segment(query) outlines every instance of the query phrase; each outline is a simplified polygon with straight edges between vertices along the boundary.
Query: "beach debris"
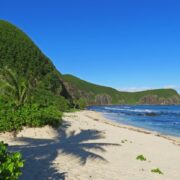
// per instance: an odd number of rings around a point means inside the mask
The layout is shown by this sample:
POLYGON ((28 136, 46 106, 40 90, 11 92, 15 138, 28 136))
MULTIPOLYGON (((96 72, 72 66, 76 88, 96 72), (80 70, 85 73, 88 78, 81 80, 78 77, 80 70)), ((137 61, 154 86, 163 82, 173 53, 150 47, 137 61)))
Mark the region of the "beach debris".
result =
POLYGON ((146 170, 143 168, 141 169, 139 170, 143 172, 146 170))
POLYGON ((127 140, 126 138, 125 140, 121 140, 121 143, 125 143, 129 141, 127 140))

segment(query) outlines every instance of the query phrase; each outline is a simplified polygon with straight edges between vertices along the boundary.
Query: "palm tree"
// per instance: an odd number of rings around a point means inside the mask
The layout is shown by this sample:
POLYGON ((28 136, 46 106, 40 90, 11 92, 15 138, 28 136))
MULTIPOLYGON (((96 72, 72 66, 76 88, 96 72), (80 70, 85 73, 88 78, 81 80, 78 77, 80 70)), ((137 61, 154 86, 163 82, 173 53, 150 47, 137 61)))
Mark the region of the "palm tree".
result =
POLYGON ((16 105, 14 106, 19 107, 23 105, 24 105, 27 100, 29 91, 29 87, 30 87, 28 83, 26 83, 23 79, 18 77, 12 70, 7 67, 1 70, 0 71, 0 86, 1 90, 0 92, 7 100, 11 100, 16 105))

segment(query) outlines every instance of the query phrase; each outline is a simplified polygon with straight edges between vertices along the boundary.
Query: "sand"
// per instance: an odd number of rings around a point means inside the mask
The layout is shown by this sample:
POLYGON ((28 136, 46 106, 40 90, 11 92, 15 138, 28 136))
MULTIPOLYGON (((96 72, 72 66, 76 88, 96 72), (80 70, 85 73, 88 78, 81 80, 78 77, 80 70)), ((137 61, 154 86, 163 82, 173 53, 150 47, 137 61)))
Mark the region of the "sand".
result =
POLYGON ((0 134, 0 139, 10 144, 10 150, 15 151, 21 151, 26 160, 26 164, 21 179, 28 180, 62 179, 73 180, 148 180, 180 180, 180 139, 177 138, 159 135, 159 133, 147 131, 143 129, 122 125, 106 119, 99 113, 90 111, 79 111, 81 112, 69 113, 64 114, 62 127, 56 130, 48 126, 41 128, 26 128, 18 134, 17 138, 13 138, 10 133, 0 134), (165 174, 162 175, 150 172, 152 171, 150 170, 158 168, 165 174), (135 159, 139 155, 143 155, 148 159, 145 161, 139 161, 135 159))

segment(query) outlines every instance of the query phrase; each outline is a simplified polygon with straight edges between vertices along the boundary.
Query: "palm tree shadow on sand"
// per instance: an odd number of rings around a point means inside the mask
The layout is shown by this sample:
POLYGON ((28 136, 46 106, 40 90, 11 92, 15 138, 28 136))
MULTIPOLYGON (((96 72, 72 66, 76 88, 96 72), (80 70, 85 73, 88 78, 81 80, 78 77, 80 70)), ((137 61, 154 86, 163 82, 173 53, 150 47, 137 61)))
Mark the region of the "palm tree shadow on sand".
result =
POLYGON ((26 160, 24 169, 23 170, 23 174, 20 179, 25 180, 23 179, 34 180, 44 180, 51 179, 56 180, 61 180, 65 179, 67 172, 61 172, 53 166, 53 162, 57 157, 59 152, 67 155, 76 156, 79 161, 80 165, 85 165, 88 159, 98 159, 103 161, 107 161, 103 157, 97 154, 92 150, 98 151, 105 152, 105 146, 119 146, 119 144, 104 143, 88 142, 94 140, 103 139, 104 137, 103 133, 99 131, 93 130, 82 130, 80 133, 76 134, 73 131, 69 134, 66 133, 67 128, 71 125, 66 122, 65 121, 60 129, 58 137, 53 140, 45 139, 18 138, 17 141, 25 142, 26 145, 15 146, 11 146, 10 149, 14 151, 21 151, 25 160, 26 160))

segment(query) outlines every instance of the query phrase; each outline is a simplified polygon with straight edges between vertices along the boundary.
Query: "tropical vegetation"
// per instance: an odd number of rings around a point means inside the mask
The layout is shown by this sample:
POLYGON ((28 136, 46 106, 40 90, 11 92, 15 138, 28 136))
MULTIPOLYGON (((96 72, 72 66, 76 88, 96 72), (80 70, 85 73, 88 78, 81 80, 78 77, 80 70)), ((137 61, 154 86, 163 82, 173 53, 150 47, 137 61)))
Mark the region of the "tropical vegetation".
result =
POLYGON ((19 153, 18 152, 12 153, 8 151, 7 144, 3 143, 5 142, 0 142, 0 180, 18 180, 20 175, 22 174, 21 169, 24 165, 24 161, 22 159, 22 155, 19 153))
MULTIPOLYGON (((61 123, 62 113, 71 109, 84 109, 87 105, 122 104, 175 104, 180 103, 180 96, 174 89, 166 89, 152 90, 134 93, 124 92, 119 92, 118 90, 108 87, 101 86, 90 83, 71 75, 62 75, 55 67, 49 58, 45 56, 30 38, 20 29, 8 22, 0 20, 0 132, 5 132, 7 131, 14 132, 14 137, 24 126, 33 127, 40 127, 46 125, 50 125, 57 128, 61 123)), ((2 141, 0 144, 0 180, 16 180, 21 174, 20 168, 23 167, 24 163, 20 153, 12 153, 8 152, 7 147, 2 141)), ((137 160, 145 160, 144 156, 139 156, 137 160)), ((160 169, 156 169, 151 172, 161 173, 160 169)))

